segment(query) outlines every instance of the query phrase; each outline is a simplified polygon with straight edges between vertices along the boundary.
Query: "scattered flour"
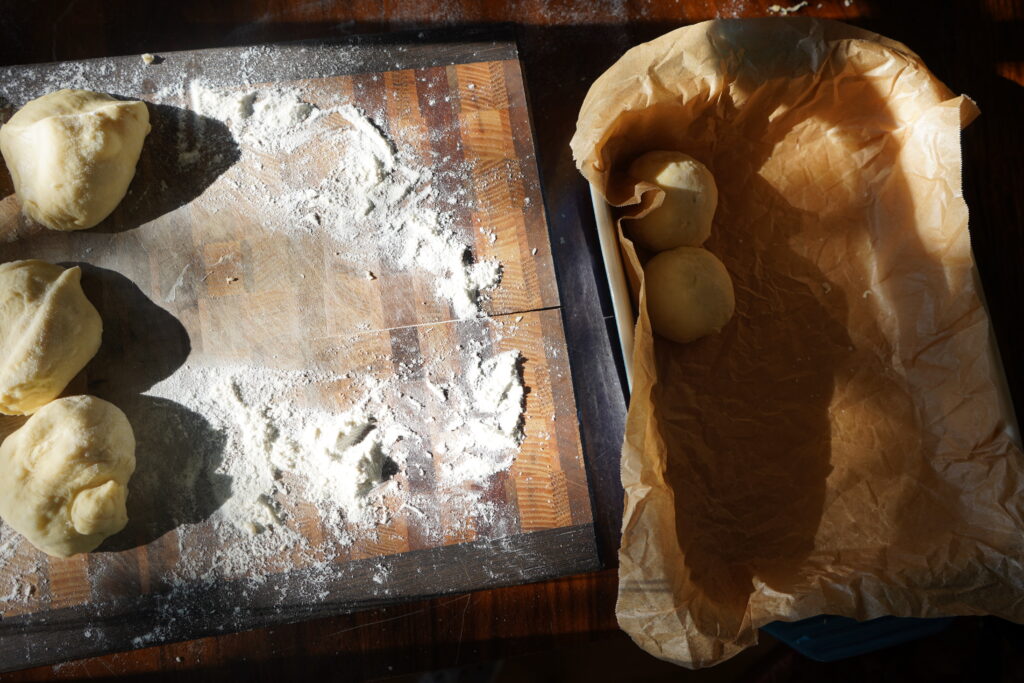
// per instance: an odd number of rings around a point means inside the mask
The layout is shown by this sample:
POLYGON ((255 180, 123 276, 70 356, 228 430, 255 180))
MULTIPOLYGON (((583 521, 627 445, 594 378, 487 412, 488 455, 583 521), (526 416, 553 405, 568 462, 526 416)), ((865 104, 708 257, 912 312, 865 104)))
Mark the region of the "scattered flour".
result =
MULTIPOLYGON (((153 526, 151 541, 175 558, 162 582, 161 625, 136 639, 135 646, 158 640, 188 619, 194 606, 188 598, 231 578, 260 587, 271 573, 302 567, 310 581, 288 588, 325 599, 330 594, 320 582, 334 575, 333 563, 360 542, 369 542, 400 510, 431 542, 455 542, 460 532, 485 527, 493 539, 515 530, 517 522, 503 504, 484 495, 491 477, 509 467, 524 438, 525 392, 520 351, 495 352, 491 341, 463 344, 387 381, 375 380, 361 367, 341 373, 188 363, 141 395, 118 402, 135 424, 141 466, 133 481, 133 495, 158 501, 171 526, 153 526)), ((219 52, 208 54, 210 80, 190 83, 177 74, 174 54, 160 57, 158 69, 135 57, 115 68, 106 62, 68 64, 44 73, 25 66, 11 70, 5 104, 15 106, 62 86, 114 92, 152 92, 151 102, 179 107, 173 135, 178 173, 186 174, 206 160, 208 136, 229 130, 241 156, 206 189, 228 202, 235 191, 261 222, 253 229, 324 242, 338 258, 371 280, 410 270, 431 276, 438 300, 449 303, 456 318, 482 317, 488 296, 502 281, 501 263, 475 258, 471 226, 459 224, 452 209, 463 200, 459 192, 444 192, 429 163, 395 144, 375 117, 338 92, 311 98, 298 89, 247 86, 273 70, 282 50, 301 52, 307 77, 335 74, 346 53, 323 54, 303 47, 254 48, 224 56, 232 68, 218 67, 219 52), (264 163, 271 157, 287 159, 285 164, 264 163)), ((45 557, 23 549, 21 537, 0 523, 0 600, 25 603, 40 589, 29 577, 45 575, 45 557)), ((175 308, 201 274, 187 264, 162 300, 175 308)), ((98 591, 114 554, 100 553, 90 558, 89 579, 98 591)), ((387 591, 387 569, 382 563, 373 577, 387 591)), ((493 244, 496 234, 485 227, 479 229, 493 244)))
POLYGON ((504 455, 499 459, 475 458, 453 458, 442 465, 445 478, 456 480, 482 480, 511 465, 513 453, 523 440, 523 412, 524 390, 520 377, 519 368, 522 358, 518 351, 509 351, 486 359, 476 356, 476 363, 470 366, 469 377, 472 396, 472 412, 457 414, 448 426, 448 431, 459 435, 453 444, 456 451, 479 448, 500 452, 504 455))
POLYGON ((23 545, 28 545, 21 535, 0 521, 0 573, 0 604, 13 603, 22 603, 31 599, 38 590, 37 580, 44 563, 37 552, 27 556, 22 556, 23 562, 17 562, 19 551, 23 545))
POLYGON ((304 135, 296 131, 305 131, 303 124, 314 121, 320 112, 314 105, 303 102, 295 88, 270 88, 255 90, 244 89, 237 92, 224 94, 198 81, 192 81, 189 86, 189 97, 190 109, 201 115, 216 119, 228 124, 240 142, 266 152, 291 151, 311 138, 311 134, 304 135))
MULTIPOLYGON (((219 545, 194 556, 189 525, 179 531, 179 575, 190 579, 240 575, 254 579, 253 566, 273 567, 285 548, 313 558, 317 551, 294 526, 315 513, 324 530, 324 547, 345 548, 356 537, 372 537, 376 526, 387 523, 395 509, 404 507, 425 520, 424 528, 442 531, 444 510, 456 507, 469 525, 475 516, 494 515, 481 498, 482 485, 495 474, 508 468, 522 440, 525 392, 522 381, 522 355, 514 350, 485 357, 480 349, 462 348, 470 371, 464 377, 445 369, 445 358, 432 359, 422 370, 429 379, 400 376, 389 380, 243 366, 185 366, 149 390, 146 396, 164 399, 204 418, 223 441, 216 466, 202 473, 197 488, 222 488, 210 520, 218 531, 219 545), (434 452, 436 473, 408 464, 434 452), (415 482, 434 477, 430 491, 415 482), (343 407, 336 411, 323 409, 331 401, 343 407)), ((173 440, 175 432, 169 431, 154 440, 173 440)))
POLYGON ((457 195, 439 196, 431 170, 395 145, 369 115, 353 105, 350 97, 337 93, 320 95, 332 101, 321 106, 305 101, 298 88, 241 86, 273 71, 283 52, 297 52, 307 78, 336 73, 347 57, 344 49, 326 54, 304 47, 254 47, 222 57, 231 60, 230 68, 218 67, 222 58, 216 50, 207 55, 209 80, 187 80, 174 68, 178 55, 168 54, 160 70, 149 70, 142 60, 124 61, 116 67, 109 61, 67 63, 45 72, 31 66, 10 68, 2 104, 14 108, 51 90, 72 87, 122 93, 157 87, 149 101, 180 107, 176 132, 178 173, 192 174, 208 152, 204 144, 218 121, 232 133, 242 157, 214 183, 238 190, 250 210, 255 203, 266 230, 307 233, 332 241, 349 262, 375 269, 419 269, 435 277, 437 295, 451 304, 455 318, 479 317, 491 291, 501 283, 501 265, 495 260, 476 261, 465 226, 458 226, 452 214, 439 207, 459 204, 457 195), (267 163, 267 174, 254 174, 252 169, 263 169, 262 157, 287 154, 289 177, 274 177, 267 163), (326 165, 321 151, 330 150, 332 157, 326 165), (225 74, 233 76, 234 82, 225 81, 225 74))
MULTIPOLYGON (((293 233, 300 231, 329 240, 345 250, 337 252, 352 264, 395 271, 415 269, 432 275, 438 297, 449 302, 457 318, 479 317, 488 292, 500 284, 502 269, 496 260, 475 261, 469 241, 455 228, 453 215, 442 211, 432 172, 394 145, 371 118, 349 102, 322 109, 303 101, 298 91, 286 88, 242 89, 226 94, 194 81, 189 88, 190 105, 198 114, 224 122, 241 143, 242 163, 227 172, 226 182, 246 188, 246 202, 258 201, 268 229, 293 233), (288 167, 300 176, 263 186, 244 170, 250 157, 273 152, 292 154, 288 167), (323 149, 335 155, 325 167, 323 149)), ((182 134, 178 158, 184 163, 194 163, 199 150, 182 134)))

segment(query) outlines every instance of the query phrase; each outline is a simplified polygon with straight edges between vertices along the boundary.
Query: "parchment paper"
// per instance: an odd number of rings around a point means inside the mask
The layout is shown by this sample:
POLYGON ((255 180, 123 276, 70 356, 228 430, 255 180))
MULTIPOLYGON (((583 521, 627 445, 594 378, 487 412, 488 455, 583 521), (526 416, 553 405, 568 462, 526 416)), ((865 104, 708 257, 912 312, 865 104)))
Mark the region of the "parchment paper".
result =
POLYGON ((621 462, 626 493, 617 612, 620 625, 651 654, 692 667, 714 665, 756 642, 759 625, 827 613, 855 617, 991 614, 1024 622, 1024 525, 1022 521, 1022 453, 1013 440, 1014 418, 1001 390, 1003 380, 975 277, 961 186, 960 129, 978 113, 970 99, 953 96, 905 46, 844 24, 800 18, 708 22, 683 28, 629 51, 594 84, 584 102, 572 146, 579 169, 616 206, 634 206, 651 186, 636 187, 621 174, 635 156, 652 149, 679 149, 706 163, 716 177, 721 197, 708 248, 723 260, 736 283, 737 315, 721 333, 684 346, 653 336, 645 307, 641 263, 647 257, 619 232, 626 267, 638 288, 634 381, 621 462))

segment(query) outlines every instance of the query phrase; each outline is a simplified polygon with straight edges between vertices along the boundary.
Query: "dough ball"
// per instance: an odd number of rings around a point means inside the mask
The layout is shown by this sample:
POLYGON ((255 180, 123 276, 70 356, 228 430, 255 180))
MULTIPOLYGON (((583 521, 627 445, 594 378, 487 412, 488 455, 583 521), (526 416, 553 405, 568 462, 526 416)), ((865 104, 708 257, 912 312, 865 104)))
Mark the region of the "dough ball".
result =
POLYGON ((25 104, 0 130, 0 149, 13 179, 15 190, 24 212, 34 220, 52 229, 65 231, 86 229, 96 225, 110 214, 123 198, 134 175, 144 140, 150 129, 147 105, 139 101, 119 101, 107 95, 81 90, 59 90, 25 104))
POLYGON ((645 266, 645 284, 647 308, 653 329, 661 336, 680 343, 686 343, 720 330, 732 317, 735 306, 734 292, 730 276, 721 261, 705 249, 690 247, 679 247, 656 255, 645 266))
POLYGON ((74 396, 55 400, 41 409, 0 445, 0 515, 6 523, 23 535, 37 548, 51 555, 64 557, 93 550, 106 538, 123 529, 127 522, 126 503, 128 481, 135 468, 135 440, 130 424, 122 411, 112 404, 91 396, 74 396))
POLYGON ((0 414, 30 414, 58 396, 72 379, 98 351, 102 335, 102 320, 81 289, 79 267, 66 269, 39 260, 26 260, 0 264, 0 414))
POLYGON ((653 183, 665 192, 663 203, 642 218, 622 222, 629 237, 645 248, 658 252, 681 246, 699 246, 709 237, 719 194, 713 176, 705 166, 686 154, 672 151, 653 151, 640 156, 629 166, 629 173, 635 180, 653 183))

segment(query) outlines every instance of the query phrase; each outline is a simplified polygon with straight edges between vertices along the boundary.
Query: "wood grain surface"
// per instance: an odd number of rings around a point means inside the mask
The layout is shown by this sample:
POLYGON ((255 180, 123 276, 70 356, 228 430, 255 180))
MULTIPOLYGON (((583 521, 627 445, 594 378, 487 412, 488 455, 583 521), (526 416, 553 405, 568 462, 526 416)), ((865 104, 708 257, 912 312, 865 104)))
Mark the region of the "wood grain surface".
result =
MULTIPOLYGON (((684 24, 717 17, 766 16, 777 0, 629 0, 599 3, 532 0, 516 3, 480 3, 467 0, 422 0, 400 3, 342 3, 290 0, 154 3, 119 0, 54 0, 9 4, 0 18, 0 60, 14 64, 414 29, 445 28, 458 36, 503 22, 515 22, 533 114, 543 192, 549 213, 554 265, 559 283, 596 524, 606 561, 614 562, 622 498, 617 469, 626 402, 615 364, 615 339, 585 183, 575 170, 568 148, 579 106, 591 82, 629 47, 684 24)), ((521 660, 535 666, 519 680, 729 680, 1017 680, 1024 665, 1022 632, 999 620, 961 619, 948 638, 941 637, 827 666, 804 660, 781 646, 744 653, 735 660, 744 666, 654 675, 646 657, 614 636, 615 571, 609 571, 400 605, 345 616, 110 655, 7 675, 8 680, 78 679, 136 675, 169 680, 221 680, 232 675, 276 680, 300 676, 322 680, 361 680, 499 659, 561 647, 552 660, 539 655, 521 660), (559 657, 596 666, 549 666, 559 657)), ((1019 264, 1024 257, 1024 133, 1019 123, 1024 106, 1024 3, 1020 0, 904 0, 824 0, 803 6, 799 14, 845 20, 908 44, 953 91, 967 93, 977 101, 983 114, 964 133, 965 196, 971 211, 972 243, 1018 412, 1024 392, 1024 368, 1017 350, 1024 342, 1018 318, 1024 287, 1019 264)))

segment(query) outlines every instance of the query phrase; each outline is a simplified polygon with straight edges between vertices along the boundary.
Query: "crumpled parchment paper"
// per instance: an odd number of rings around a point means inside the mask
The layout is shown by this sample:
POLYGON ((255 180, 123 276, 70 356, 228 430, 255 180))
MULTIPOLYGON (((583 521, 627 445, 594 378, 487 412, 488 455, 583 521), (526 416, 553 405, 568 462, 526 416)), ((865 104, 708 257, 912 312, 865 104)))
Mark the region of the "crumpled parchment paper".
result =
POLYGON ((758 627, 774 620, 792 621, 823 613, 855 617, 991 614, 1024 622, 1024 524, 1022 520, 1022 453, 1014 441, 1015 424, 976 280, 961 187, 960 130, 978 113, 970 99, 949 92, 905 46, 847 25, 804 18, 711 21, 686 27, 632 49, 594 83, 583 105, 572 147, 578 168, 615 205, 635 213, 650 185, 637 186, 622 174, 632 159, 651 149, 680 149, 705 163, 715 175, 721 198, 708 248, 723 260, 736 284, 736 316, 721 333, 684 346, 653 336, 645 307, 641 265, 645 258, 619 230, 622 253, 638 296, 633 390, 621 459, 626 492, 617 612, 620 625, 648 652, 693 668, 715 664, 756 643, 758 627))

